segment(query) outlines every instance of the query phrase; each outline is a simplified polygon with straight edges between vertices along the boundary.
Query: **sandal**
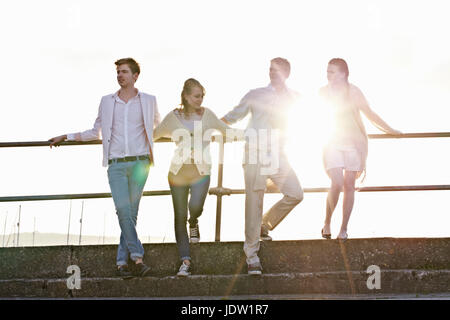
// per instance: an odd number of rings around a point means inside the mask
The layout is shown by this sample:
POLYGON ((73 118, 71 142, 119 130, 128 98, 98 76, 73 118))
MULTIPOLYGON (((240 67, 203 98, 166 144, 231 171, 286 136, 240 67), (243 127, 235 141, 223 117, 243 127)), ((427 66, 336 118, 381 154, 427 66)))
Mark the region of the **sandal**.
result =
POLYGON ((346 232, 344 237, 339 237, 339 235, 336 239, 338 240, 345 241, 348 239, 348 235, 346 232))
POLYGON ((327 239, 331 239, 331 234, 324 234, 323 231, 323 227, 321 231, 322 238, 327 239))

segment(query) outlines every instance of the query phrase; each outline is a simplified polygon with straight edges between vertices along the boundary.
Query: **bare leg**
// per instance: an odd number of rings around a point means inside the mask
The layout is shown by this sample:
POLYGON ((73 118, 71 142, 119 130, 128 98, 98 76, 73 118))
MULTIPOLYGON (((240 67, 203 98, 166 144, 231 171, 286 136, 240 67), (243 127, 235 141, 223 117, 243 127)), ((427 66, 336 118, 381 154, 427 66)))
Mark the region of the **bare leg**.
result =
POLYGON ((327 173, 331 180, 331 185, 330 189, 328 193, 326 207, 326 216, 323 229, 323 234, 330 234, 331 232, 330 227, 332 215, 338 202, 340 193, 344 184, 343 168, 333 168, 327 171, 327 173))
POLYGON ((343 238, 347 238, 347 230, 348 224, 353 207, 354 203, 355 191, 355 183, 357 172, 355 171, 345 171, 344 180, 344 190, 343 213, 343 218, 341 228, 338 237, 343 238))

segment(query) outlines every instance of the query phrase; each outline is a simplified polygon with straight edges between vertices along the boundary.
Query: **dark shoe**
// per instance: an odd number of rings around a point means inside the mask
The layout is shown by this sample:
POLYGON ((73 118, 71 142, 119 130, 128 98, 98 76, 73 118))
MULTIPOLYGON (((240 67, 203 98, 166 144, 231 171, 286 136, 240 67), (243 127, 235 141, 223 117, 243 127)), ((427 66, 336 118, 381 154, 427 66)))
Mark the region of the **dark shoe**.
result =
POLYGON ((266 225, 262 224, 261 227, 260 239, 264 241, 272 241, 272 237, 269 234, 269 229, 266 225))
POLYGON ((189 228, 190 234, 190 243, 198 243, 200 240, 200 235, 198 223, 196 226, 192 227, 189 228))
POLYGON ((123 278, 124 280, 133 278, 133 276, 131 272, 129 270, 127 265, 121 265, 123 266, 119 266, 117 270, 117 275, 123 278))
POLYGON ((150 268, 143 263, 139 263, 134 265, 134 274, 139 277, 144 277, 150 270, 150 268))
POLYGON ((326 239, 331 239, 331 234, 325 234, 324 235, 323 230, 322 228, 321 233, 323 238, 326 239))
POLYGON ((248 264, 248 274, 251 275, 261 275, 262 273, 262 267, 260 263, 257 263, 253 264, 248 264))

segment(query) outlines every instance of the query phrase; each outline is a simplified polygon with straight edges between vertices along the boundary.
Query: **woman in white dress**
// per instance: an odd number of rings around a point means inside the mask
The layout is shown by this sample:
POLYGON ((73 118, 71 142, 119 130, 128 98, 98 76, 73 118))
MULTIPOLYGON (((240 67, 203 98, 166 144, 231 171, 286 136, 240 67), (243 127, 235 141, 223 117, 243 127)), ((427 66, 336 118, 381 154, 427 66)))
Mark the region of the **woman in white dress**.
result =
POLYGON ((348 82, 349 70, 345 59, 335 58, 328 62, 327 74, 328 84, 320 89, 319 94, 333 115, 333 124, 330 138, 324 149, 323 158, 325 169, 331 180, 331 187, 327 197, 325 224, 321 232, 323 238, 330 239, 331 235, 330 225, 333 212, 337 204, 342 189, 344 193, 342 226, 336 239, 346 240, 348 236, 347 229, 354 202, 355 186, 355 181, 365 171, 368 148, 368 138, 361 117, 360 111, 378 128, 388 134, 397 135, 402 133, 392 128, 373 111, 359 88, 348 82))

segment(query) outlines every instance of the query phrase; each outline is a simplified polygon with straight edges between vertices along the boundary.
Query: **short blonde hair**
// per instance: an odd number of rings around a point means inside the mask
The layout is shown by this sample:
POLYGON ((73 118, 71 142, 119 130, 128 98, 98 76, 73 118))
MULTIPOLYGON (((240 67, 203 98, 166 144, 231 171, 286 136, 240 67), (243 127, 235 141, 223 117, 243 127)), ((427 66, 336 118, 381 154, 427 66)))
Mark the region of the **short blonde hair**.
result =
POLYGON ((289 78, 291 67, 289 62, 287 59, 279 57, 272 59, 271 62, 272 63, 276 64, 280 66, 284 72, 287 78, 288 76, 289 78))

